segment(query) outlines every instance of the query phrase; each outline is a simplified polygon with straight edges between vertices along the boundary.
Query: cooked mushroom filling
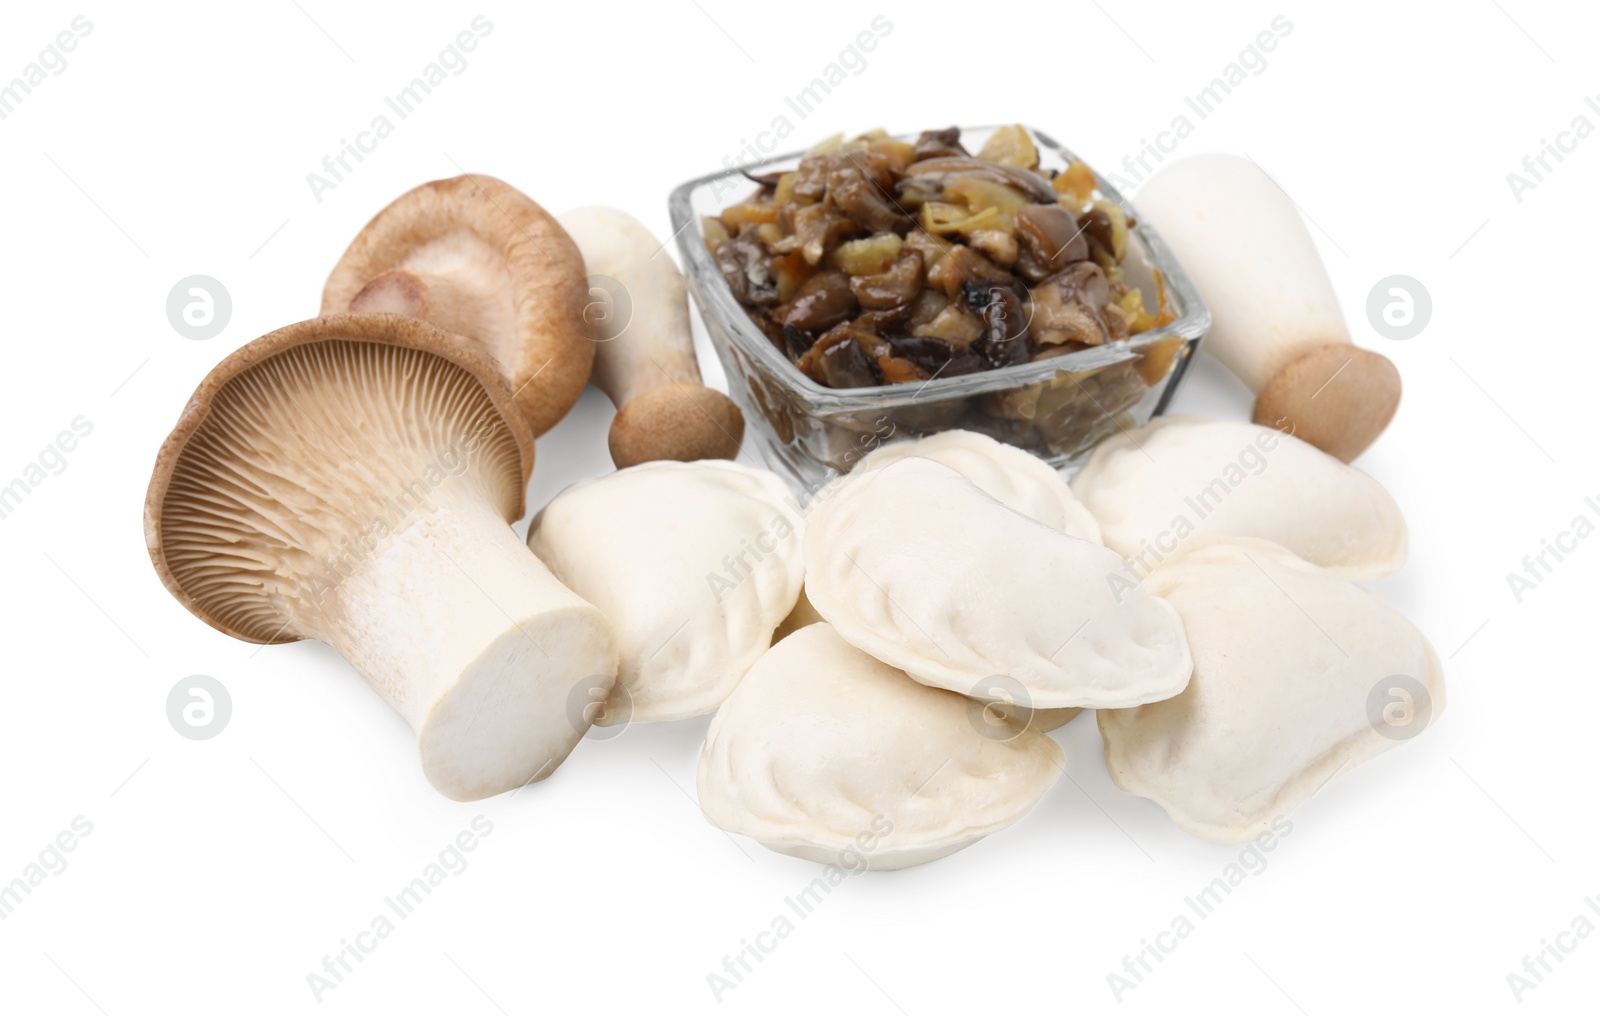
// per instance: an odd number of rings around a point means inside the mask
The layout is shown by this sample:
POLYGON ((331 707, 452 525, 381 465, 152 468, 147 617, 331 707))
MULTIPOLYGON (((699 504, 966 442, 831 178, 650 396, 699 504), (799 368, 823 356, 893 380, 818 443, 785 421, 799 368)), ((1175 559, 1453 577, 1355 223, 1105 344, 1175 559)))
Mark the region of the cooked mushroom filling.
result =
POLYGON ((706 242, 731 291, 773 344, 812 380, 832 388, 867 387, 966 374, 1035 361, 1124 339, 1175 319, 1162 300, 1152 312, 1122 276, 1130 225, 1121 206, 1097 196, 1093 174, 1080 162, 1063 171, 1041 170, 1038 149, 1024 127, 1010 126, 995 131, 975 156, 963 147, 958 127, 924 132, 915 143, 889 138, 881 130, 813 150, 791 171, 752 177, 758 190, 704 223, 706 242))

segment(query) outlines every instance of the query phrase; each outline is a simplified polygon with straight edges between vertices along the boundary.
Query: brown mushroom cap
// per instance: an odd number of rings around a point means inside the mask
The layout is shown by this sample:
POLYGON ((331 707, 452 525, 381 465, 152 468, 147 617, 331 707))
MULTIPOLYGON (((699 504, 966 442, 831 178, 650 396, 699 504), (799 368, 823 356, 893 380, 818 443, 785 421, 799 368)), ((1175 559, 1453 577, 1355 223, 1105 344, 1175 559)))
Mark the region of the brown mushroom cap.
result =
POLYGON ((608 444, 615 465, 620 469, 652 460, 694 461, 704 459, 732 459, 737 455, 744 430, 743 416, 736 405, 723 393, 699 385, 677 384, 650 390, 625 403, 614 418, 609 431, 608 444))
POLYGON ((459 337, 420 320, 390 315, 334 315, 289 325, 252 341, 223 360, 202 381, 159 451, 145 505, 144 521, 148 551, 165 587, 190 611, 222 632, 253 643, 282 643, 314 636, 300 627, 315 614, 316 584, 329 578, 329 558, 356 552, 383 520, 436 488, 435 475, 472 484, 508 523, 520 517, 534 453, 533 433, 516 404, 513 387, 493 362, 459 337))
POLYGON ((371 220, 347 249, 325 284, 321 313, 384 312, 420 317, 477 341, 501 366, 537 436, 551 428, 576 402, 588 379, 595 351, 582 315, 588 292, 582 257, 562 227, 542 207, 511 186, 492 177, 472 174, 426 183, 399 197, 371 220))
POLYGON ((1401 394, 1401 380, 1396 366, 1383 355, 1346 343, 1334 343, 1314 348, 1294 359, 1275 374, 1258 393, 1252 421, 1290 433, 1347 463, 1355 459, 1384 431, 1396 412, 1401 394))

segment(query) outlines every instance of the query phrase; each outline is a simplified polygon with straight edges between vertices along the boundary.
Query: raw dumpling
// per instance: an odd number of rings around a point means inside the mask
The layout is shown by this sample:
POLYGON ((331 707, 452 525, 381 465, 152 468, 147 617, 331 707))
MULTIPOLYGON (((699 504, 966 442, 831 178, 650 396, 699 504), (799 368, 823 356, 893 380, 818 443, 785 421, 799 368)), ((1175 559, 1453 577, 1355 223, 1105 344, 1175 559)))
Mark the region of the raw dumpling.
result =
POLYGON ((1240 421, 1216 421, 1190 417, 1168 417, 1100 443, 1071 484, 1073 492, 1100 522, 1106 544, 1133 562, 1143 575, 1195 535, 1266 538, 1347 579, 1365 579, 1392 573, 1404 563, 1407 549, 1407 527, 1395 502, 1376 480, 1305 442, 1274 429, 1240 421))
POLYGON ((909 456, 928 458, 955 469, 985 493, 1001 503, 1060 532, 1094 543, 1102 543, 1100 526, 1091 513, 1077 500, 1068 484, 1054 468, 1032 454, 971 431, 957 430, 885 445, 865 457, 850 473, 851 479, 909 456))
POLYGON ((621 660, 610 706, 594 720, 601 725, 688 717, 714 710, 769 645, 774 630, 794 606, 802 586, 802 521, 786 486, 772 473, 718 460, 694 462, 654 461, 571 486, 550 502, 530 524, 528 545, 563 583, 601 610, 617 631, 621 660))
POLYGON ((1176 611, 1138 586, 1122 558, 1104 547, 1057 532, 998 503, 949 466, 910 456, 847 484, 810 506, 805 537, 806 593, 816 609, 850 643, 928 685, 987 699, 1004 699, 982 691, 998 675, 1025 693, 1011 700, 1035 708, 1131 706, 1176 695, 1187 683, 1191 662, 1176 611))
POLYGON ((1420 732, 1444 707, 1444 687, 1439 663, 1429 643, 1405 618, 1367 592, 1264 540, 1206 541, 1155 570, 1145 585, 1174 604, 1183 619, 1196 667, 1184 693, 1163 702, 1097 714, 1111 777, 1121 789, 1158 801, 1181 828, 1211 841, 1243 842, 1259 835, 1338 773, 1420 732))
POLYGON ((981 704, 949 692, 926 687, 849 645, 825 622, 791 634, 760 659, 712 720, 698 763, 698 797, 703 813, 720 828, 752 837, 773 850, 850 870, 902 868, 946 856, 1023 817, 1063 771, 1062 751, 1047 735, 998 721, 991 727, 975 716, 981 704))

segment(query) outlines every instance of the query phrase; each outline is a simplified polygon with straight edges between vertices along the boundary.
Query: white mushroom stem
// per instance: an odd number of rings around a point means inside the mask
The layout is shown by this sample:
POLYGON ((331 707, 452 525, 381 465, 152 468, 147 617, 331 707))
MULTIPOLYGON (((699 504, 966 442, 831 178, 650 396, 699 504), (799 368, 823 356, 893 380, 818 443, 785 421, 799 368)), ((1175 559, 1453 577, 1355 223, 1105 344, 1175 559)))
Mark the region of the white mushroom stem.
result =
POLYGON ((591 379, 619 409, 610 434, 611 453, 619 468, 655 459, 732 458, 738 450, 743 428, 742 415, 723 393, 705 388, 695 355, 684 279, 661 242, 640 222, 615 208, 591 207, 565 213, 558 219, 582 252, 590 283, 591 306, 619 319, 589 322, 597 328, 597 346, 591 379))
POLYGON ((1138 211, 1156 227, 1198 286, 1214 317, 1202 348, 1220 360, 1254 392, 1259 392, 1278 371, 1311 347, 1333 343, 1352 342, 1331 283, 1310 236, 1290 198, 1260 169, 1247 159, 1226 155, 1206 155, 1181 160, 1159 171, 1137 194, 1138 211))
POLYGON ((1172 248, 1212 313, 1212 326, 1201 346, 1236 374, 1257 395, 1254 422, 1287 430, 1347 462, 1366 448, 1390 421, 1399 398, 1399 375, 1386 357, 1354 346, 1331 282, 1297 208, 1281 188, 1250 159, 1214 153, 1181 160, 1158 171, 1136 194, 1138 211, 1172 248))
POLYGON ((443 488, 431 495, 434 505, 370 547, 352 547, 340 561, 341 570, 306 620, 305 629, 337 650, 416 730, 424 773, 435 787, 451 798, 472 801, 548 776, 566 756, 589 724, 582 710, 590 692, 572 689, 588 683, 601 698, 615 678, 615 639, 599 611, 558 582, 487 503, 449 497, 443 488))
POLYGON ((437 790, 460 801, 487 797, 549 775, 589 728, 588 704, 612 686, 618 660, 615 637, 601 612, 566 588, 518 540, 509 523, 523 513, 525 488, 533 461, 533 428, 496 363, 457 336, 424 321, 384 314, 345 314, 304 321, 258 338, 227 358, 203 380, 159 453, 146 503, 146 538, 158 575, 180 603, 223 632, 260 644, 316 638, 331 645, 409 722, 417 734, 424 773, 437 790))

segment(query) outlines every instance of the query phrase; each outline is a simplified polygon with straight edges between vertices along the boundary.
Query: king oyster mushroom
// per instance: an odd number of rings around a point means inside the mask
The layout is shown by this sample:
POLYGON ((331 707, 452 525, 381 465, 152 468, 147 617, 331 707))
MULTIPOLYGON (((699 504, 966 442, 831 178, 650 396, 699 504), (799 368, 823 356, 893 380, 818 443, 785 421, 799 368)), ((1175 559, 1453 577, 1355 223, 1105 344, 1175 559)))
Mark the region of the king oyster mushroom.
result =
POLYGON ((509 184, 477 173, 426 183, 401 196, 374 217, 348 247, 325 284, 321 313, 394 313, 423 319, 472 340, 501 367, 537 437, 552 427, 578 399, 590 375, 595 349, 583 317, 588 295, 583 258, 569 236, 547 211, 509 184))
POLYGON ((170 592, 200 619, 241 640, 270 644, 317 638, 335 648, 414 727, 425 775, 440 792, 459 801, 483 798, 547 776, 571 751, 588 724, 565 708, 576 685, 610 689, 618 665, 614 635, 601 612, 563 586, 520 542, 508 524, 521 516, 534 436, 514 403, 513 388, 490 361, 457 337, 421 321, 390 315, 343 315, 300 322, 256 339, 225 359, 203 380, 158 454, 145 508, 146 539, 155 568, 170 592))

